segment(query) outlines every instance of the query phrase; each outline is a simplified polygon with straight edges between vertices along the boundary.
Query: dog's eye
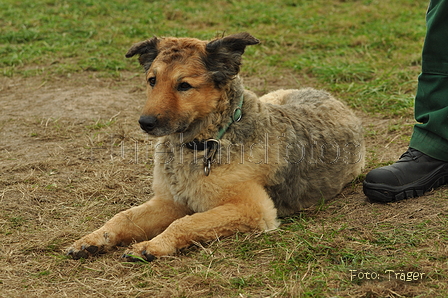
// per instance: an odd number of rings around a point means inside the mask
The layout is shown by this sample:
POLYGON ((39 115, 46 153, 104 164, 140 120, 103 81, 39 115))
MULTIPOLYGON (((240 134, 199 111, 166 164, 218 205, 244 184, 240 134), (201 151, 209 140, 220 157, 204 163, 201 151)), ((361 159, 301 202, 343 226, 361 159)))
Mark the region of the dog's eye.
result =
POLYGON ((156 78, 154 77, 150 77, 148 80, 149 85, 152 87, 154 87, 156 83, 156 78))
POLYGON ((183 82, 179 84, 177 90, 180 91, 186 91, 192 88, 192 87, 189 83, 185 82, 183 82))

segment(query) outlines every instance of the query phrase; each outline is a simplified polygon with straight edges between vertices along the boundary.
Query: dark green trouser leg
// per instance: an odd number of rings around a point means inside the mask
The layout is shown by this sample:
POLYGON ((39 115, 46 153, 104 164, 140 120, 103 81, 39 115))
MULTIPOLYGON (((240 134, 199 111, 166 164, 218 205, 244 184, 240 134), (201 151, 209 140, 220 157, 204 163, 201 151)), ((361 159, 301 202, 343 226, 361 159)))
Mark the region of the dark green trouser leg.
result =
POLYGON ((415 100, 415 118, 419 123, 414 126, 414 131, 410 143, 410 147, 418 150, 434 158, 446 161, 448 161, 448 0, 431 0, 426 20, 427 24, 427 31, 422 54, 422 72, 418 80, 418 88, 415 100))

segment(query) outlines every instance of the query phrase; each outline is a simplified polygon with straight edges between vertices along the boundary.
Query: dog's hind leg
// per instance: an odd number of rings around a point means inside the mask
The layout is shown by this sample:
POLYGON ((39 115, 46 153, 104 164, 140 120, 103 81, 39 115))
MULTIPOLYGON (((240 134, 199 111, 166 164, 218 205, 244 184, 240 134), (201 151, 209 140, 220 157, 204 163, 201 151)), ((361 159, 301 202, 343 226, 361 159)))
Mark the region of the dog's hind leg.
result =
POLYGON ((88 235, 87 235, 75 242, 72 246, 67 249, 67 254, 71 256, 75 259, 84 258, 99 253, 104 252, 113 247, 119 245, 128 245, 133 242, 138 242, 151 239, 162 232, 175 220, 192 212, 185 206, 177 203, 170 199, 163 199, 156 196, 144 204, 128 209, 117 214, 102 227, 88 235))
POLYGON ((246 183, 237 185, 233 188, 240 191, 234 191, 232 196, 224 199, 222 204, 210 210, 183 217, 175 221, 163 232, 151 240, 135 244, 123 255, 130 260, 138 260, 135 256, 144 258, 150 261, 155 257, 174 254, 178 250, 194 243, 212 240, 216 239, 220 237, 232 235, 238 231, 243 232, 266 230, 274 229, 278 227, 278 223, 276 219, 277 214, 273 203, 263 188, 263 187, 255 183, 246 183))

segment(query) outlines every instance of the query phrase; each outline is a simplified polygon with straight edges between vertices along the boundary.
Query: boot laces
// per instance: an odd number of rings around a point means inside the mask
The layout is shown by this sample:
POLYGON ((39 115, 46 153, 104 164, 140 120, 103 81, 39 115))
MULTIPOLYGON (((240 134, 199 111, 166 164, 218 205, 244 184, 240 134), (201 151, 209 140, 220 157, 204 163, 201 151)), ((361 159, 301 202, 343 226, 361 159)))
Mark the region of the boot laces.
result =
POLYGON ((411 148, 408 148, 408 150, 400 156, 399 160, 402 161, 409 161, 411 160, 416 161, 424 154, 419 151, 415 149, 411 148))

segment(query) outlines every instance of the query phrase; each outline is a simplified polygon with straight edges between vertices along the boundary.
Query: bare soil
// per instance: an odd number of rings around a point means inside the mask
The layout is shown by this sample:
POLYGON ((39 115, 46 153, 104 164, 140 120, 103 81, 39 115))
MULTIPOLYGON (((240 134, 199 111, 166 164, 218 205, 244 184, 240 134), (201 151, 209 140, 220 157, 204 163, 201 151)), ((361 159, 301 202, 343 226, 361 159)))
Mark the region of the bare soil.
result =
MULTIPOLYGON (((149 268, 120 261, 121 249, 94 260, 76 261, 66 258, 62 252, 71 242, 97 228, 117 212, 146 201, 151 195, 151 139, 141 132, 137 122, 140 110, 145 100, 143 75, 123 73, 120 79, 98 78, 91 72, 63 78, 0 78, 0 297, 18 297, 26 293, 30 297, 97 297, 158 296, 162 297, 185 296, 227 296, 226 290, 210 284, 197 272, 205 272, 207 268, 193 260, 199 258, 202 249, 220 250, 223 257, 231 248, 231 244, 213 243, 204 248, 197 248, 185 254, 154 262, 149 268), (187 267, 191 268, 190 273, 182 272, 177 274, 172 268, 187 267)), ((392 204, 373 204, 368 202, 359 181, 348 187, 322 211, 309 213, 316 221, 330 224, 339 216, 344 216, 354 232, 369 237, 369 223, 387 223, 393 226, 406 224, 410 226, 427 220, 434 221, 447 214, 445 187, 420 198, 392 204)), ((358 113, 365 125, 368 150, 366 173, 375 165, 394 161, 406 150, 413 124, 411 110, 408 118, 390 119, 358 113)), ((369 283, 353 288, 346 296, 361 297, 397 297, 390 293, 398 293, 408 297, 424 293, 418 284, 407 285, 392 283, 386 284, 369 283)), ((247 87, 259 93, 280 88, 294 87, 295 81, 287 76, 268 82, 250 78, 245 79, 247 87)), ((259 258, 235 268, 217 267, 223 279, 238 276, 238 272, 261 266, 259 258)), ((428 260, 420 263, 420 269, 427 272, 446 269, 446 262, 433 263, 428 260)), ((267 296, 284 290, 267 287, 264 292, 252 293, 254 297, 267 296)), ((291 297, 302 291, 291 284, 285 284, 291 297)), ((437 255, 446 255, 446 239, 445 246, 439 248, 437 255)), ((399 262, 398 255, 393 255, 390 263, 399 262)), ((309 271, 302 281, 311 276, 309 271)), ((365 245, 360 243, 341 245, 365 245)))

